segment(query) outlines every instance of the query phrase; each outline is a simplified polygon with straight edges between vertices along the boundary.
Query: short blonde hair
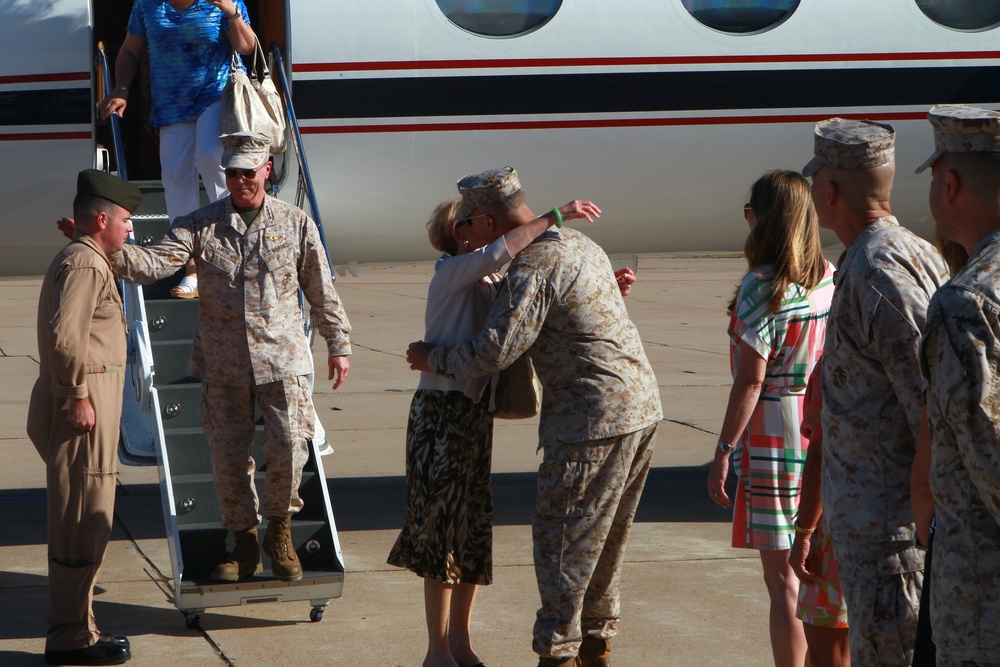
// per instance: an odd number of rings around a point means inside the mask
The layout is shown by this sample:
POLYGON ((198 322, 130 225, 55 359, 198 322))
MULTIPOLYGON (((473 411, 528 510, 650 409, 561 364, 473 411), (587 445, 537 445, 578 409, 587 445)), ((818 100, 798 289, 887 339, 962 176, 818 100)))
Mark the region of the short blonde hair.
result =
POLYGON ((432 246, 439 251, 452 255, 457 255, 458 245, 452 234, 457 224, 457 213, 462 201, 461 196, 453 199, 444 201, 437 205, 426 224, 429 240, 432 246))

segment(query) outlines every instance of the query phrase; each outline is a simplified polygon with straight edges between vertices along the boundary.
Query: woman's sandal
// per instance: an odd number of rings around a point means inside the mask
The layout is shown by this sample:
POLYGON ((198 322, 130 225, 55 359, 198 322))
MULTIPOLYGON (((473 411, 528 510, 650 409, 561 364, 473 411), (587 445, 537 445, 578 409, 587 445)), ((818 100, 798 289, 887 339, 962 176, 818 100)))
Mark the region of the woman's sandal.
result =
POLYGON ((171 289, 170 293, 172 297, 186 299, 196 298, 199 296, 197 275, 186 275, 177 286, 171 289))

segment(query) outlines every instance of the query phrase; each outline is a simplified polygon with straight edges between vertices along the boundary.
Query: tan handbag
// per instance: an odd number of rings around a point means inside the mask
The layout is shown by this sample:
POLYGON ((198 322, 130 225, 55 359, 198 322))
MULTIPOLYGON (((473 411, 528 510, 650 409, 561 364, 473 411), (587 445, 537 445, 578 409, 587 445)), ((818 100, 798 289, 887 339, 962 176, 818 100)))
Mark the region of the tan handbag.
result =
POLYGON ((286 126, 284 108, 271 77, 267 62, 258 40, 256 44, 253 66, 248 73, 242 69, 239 53, 234 50, 232 57, 230 76, 223 93, 223 105, 222 134, 243 131, 257 132, 271 138, 270 154, 275 155, 283 153, 287 146, 286 126))
POLYGON ((525 419, 533 417, 539 413, 542 400, 542 388, 529 355, 523 354, 507 368, 499 372, 494 399, 494 417, 501 419, 525 419))

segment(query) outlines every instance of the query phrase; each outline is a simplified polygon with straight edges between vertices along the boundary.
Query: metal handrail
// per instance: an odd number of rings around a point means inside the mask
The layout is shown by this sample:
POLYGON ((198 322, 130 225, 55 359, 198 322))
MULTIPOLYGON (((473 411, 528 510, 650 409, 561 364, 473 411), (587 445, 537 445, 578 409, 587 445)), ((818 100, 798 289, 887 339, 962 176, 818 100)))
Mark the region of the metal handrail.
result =
MULTIPOLYGON (((108 119, 111 125, 113 150, 118 177, 127 181, 127 169, 124 154, 122 135, 118 116, 111 114, 108 119)), ((102 40, 98 44, 97 68, 100 73, 100 85, 98 90, 102 99, 98 101, 98 106, 111 89, 110 74, 108 60, 102 40)))
MULTIPOLYGON (((124 154, 123 141, 119 117, 112 113, 108 118, 110 124, 112 136, 112 146, 118 178, 128 182, 127 168, 124 154)), ((103 41, 98 41, 96 64, 99 73, 98 88, 98 106, 102 102, 104 97, 111 91, 110 72, 108 60, 103 41)), ((131 322, 131 316, 128 297, 122 299, 124 317, 126 322, 131 322)), ((119 287, 122 294, 126 295, 126 282, 122 279, 118 279, 119 287)), ((138 309, 140 317, 144 315, 141 304, 138 309)), ((129 236, 134 242, 134 235, 130 230, 129 236)), ((128 346, 131 348, 131 341, 128 346)))
POLYGON ((279 77, 280 91, 285 102, 284 106, 288 130, 291 134, 299 171, 299 181, 296 196, 296 204, 301 206, 301 196, 303 192, 308 199, 313 219, 316 223, 323 246, 326 253, 331 272, 335 269, 330 256, 321 216, 312 181, 297 119, 292 101, 290 88, 283 59, 279 48, 277 44, 272 43, 270 48, 273 65, 272 70, 278 72, 279 77))

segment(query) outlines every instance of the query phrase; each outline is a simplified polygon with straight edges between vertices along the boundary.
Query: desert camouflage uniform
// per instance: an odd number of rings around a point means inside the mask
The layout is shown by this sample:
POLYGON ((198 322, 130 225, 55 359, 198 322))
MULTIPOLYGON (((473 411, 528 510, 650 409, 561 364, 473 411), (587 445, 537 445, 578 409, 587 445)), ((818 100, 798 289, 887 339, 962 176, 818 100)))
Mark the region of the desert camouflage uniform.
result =
POLYGON ((922 553, 913 548, 914 529, 910 501, 910 470, 923 409, 924 382, 919 367, 919 344, 931 295, 947 278, 947 268, 934 247, 898 225, 893 217, 884 217, 870 224, 848 250, 838 273, 825 348, 822 377, 824 449, 822 493, 847 604, 851 637, 852 662, 865 665, 911 664, 923 565, 922 553))
POLYGON ((931 615, 938 665, 1000 663, 1000 517, 1000 392, 997 385, 1000 374, 1000 230, 982 240, 963 269, 932 299, 922 354, 929 381, 928 402, 933 454, 930 482, 935 501, 936 526, 931 581, 931 615))
POLYGON ((657 383, 615 281, 610 263, 602 250, 579 231, 565 229, 548 232, 512 260, 506 283, 495 301, 484 332, 454 347, 434 349, 429 358, 430 369, 452 376, 490 375, 529 352, 544 389, 539 432, 543 461, 539 469, 537 505, 533 525, 536 576, 542 601, 535 625, 533 650, 543 656, 576 656, 582 636, 614 637, 619 616, 619 575, 629 528, 648 472, 656 425, 663 416, 657 383))
POLYGON ((327 342, 329 356, 350 355, 350 326, 338 296, 316 226, 301 209, 267 196, 257 216, 248 227, 226 198, 175 220, 165 238, 147 247, 130 245, 112 258, 118 272, 130 280, 146 283, 171 275, 190 257, 195 258, 199 280, 200 314, 188 371, 203 381, 203 429, 213 451, 213 466, 224 525, 231 530, 243 530, 260 521, 247 501, 247 486, 252 487, 253 461, 249 458, 255 398, 265 416, 265 450, 268 466, 263 514, 286 517, 302 507, 297 490, 315 419, 304 377, 314 371, 297 292, 301 288, 312 309, 315 327, 327 342), (277 455, 283 446, 289 454, 277 455))

